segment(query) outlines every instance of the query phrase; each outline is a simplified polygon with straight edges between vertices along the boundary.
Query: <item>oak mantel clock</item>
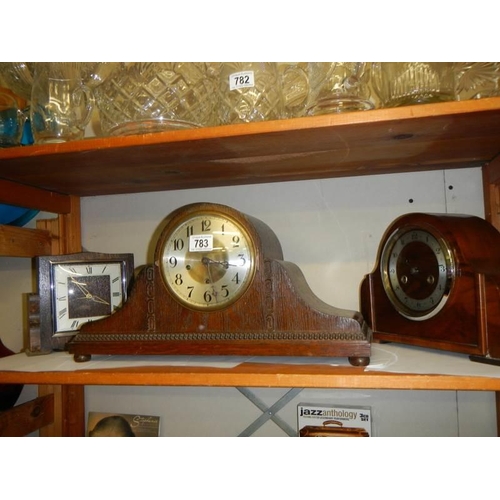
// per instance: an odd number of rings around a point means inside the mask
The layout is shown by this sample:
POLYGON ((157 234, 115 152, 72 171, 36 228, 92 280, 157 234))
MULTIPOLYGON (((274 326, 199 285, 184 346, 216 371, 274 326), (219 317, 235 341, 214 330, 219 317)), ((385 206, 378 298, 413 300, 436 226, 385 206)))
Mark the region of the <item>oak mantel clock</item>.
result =
POLYGON ((390 341, 469 354, 474 361, 493 363, 500 358, 500 233, 485 220, 476 216, 412 213, 397 218, 387 229, 380 243, 375 269, 363 279, 360 292, 361 312, 373 331, 374 341, 390 341))
POLYGON ((170 214, 156 244, 154 263, 144 267, 138 275, 128 301, 118 313, 95 323, 84 325, 68 346, 76 361, 86 361, 94 354, 179 354, 214 355, 315 356, 348 357, 351 364, 364 366, 370 361, 371 333, 359 312, 338 309, 323 302, 313 294, 299 268, 294 264, 284 261, 281 246, 274 232, 263 222, 227 206, 213 203, 195 203, 181 207, 170 214))

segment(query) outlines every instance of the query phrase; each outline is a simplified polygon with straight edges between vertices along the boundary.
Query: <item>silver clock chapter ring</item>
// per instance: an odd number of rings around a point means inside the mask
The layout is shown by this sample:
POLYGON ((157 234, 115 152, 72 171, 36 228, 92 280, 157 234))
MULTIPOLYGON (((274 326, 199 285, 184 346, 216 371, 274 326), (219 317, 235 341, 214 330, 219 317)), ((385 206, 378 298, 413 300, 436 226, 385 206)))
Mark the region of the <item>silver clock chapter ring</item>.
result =
POLYGON ((409 319, 417 321, 428 319, 438 313, 445 304, 449 296, 454 276, 454 261, 452 252, 444 239, 420 227, 398 228, 388 239, 382 251, 381 270, 384 289, 389 299, 400 314, 409 319))

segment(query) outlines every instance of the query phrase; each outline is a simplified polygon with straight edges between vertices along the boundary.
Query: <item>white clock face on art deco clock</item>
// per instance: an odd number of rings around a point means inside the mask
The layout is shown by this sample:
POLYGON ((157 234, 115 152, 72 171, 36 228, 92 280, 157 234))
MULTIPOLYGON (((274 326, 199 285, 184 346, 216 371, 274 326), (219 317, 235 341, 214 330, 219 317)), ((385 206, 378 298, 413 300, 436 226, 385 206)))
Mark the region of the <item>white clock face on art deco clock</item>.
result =
POLYGON ((52 269, 53 305, 55 328, 55 332, 72 332, 78 330, 83 323, 97 320, 110 315, 123 304, 125 292, 122 265, 118 262, 98 262, 94 263, 55 264, 52 269))
POLYGON ((221 309, 232 304, 242 296, 252 281, 255 270, 255 248, 249 235, 241 223, 226 214, 215 212, 203 212, 196 214, 188 215, 166 234, 160 250, 160 266, 164 283, 174 298, 183 305, 191 309, 208 311, 221 309))
POLYGON ((447 301, 455 274, 455 268, 453 258, 453 253, 445 241, 427 231, 420 228, 403 228, 395 231, 389 238, 382 252, 381 261, 381 269, 383 285, 389 299, 400 314, 412 320, 422 320, 430 318, 439 312, 447 301))

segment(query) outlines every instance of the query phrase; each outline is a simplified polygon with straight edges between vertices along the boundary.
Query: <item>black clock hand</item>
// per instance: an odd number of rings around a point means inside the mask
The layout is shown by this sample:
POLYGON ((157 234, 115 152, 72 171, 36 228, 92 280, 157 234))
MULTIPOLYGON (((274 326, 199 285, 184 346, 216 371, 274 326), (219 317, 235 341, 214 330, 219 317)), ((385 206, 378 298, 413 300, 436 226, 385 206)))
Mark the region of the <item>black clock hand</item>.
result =
POLYGON ((217 261, 219 262, 215 262, 215 263, 220 265, 227 269, 230 267, 228 266, 237 266, 234 264, 232 264, 227 261, 217 261))
POLYGON ((231 264, 227 261, 216 261, 211 259, 207 257, 203 257, 202 262, 204 264, 208 266, 210 264, 214 264, 219 265, 227 269, 230 267, 228 266, 235 266, 235 264, 231 264))
POLYGON ((216 302, 218 301, 218 294, 214 286, 214 282, 211 271, 210 265, 213 264, 217 264, 217 262, 207 257, 203 257, 202 259, 202 263, 206 266, 207 270, 208 278, 209 282, 212 286, 212 293, 214 297, 216 302))
POLYGON ((213 283, 213 279, 211 274, 210 265, 210 264, 214 262, 213 260, 208 258, 209 257, 203 257, 202 259, 202 263, 206 266, 207 270, 208 278, 210 283, 213 283))

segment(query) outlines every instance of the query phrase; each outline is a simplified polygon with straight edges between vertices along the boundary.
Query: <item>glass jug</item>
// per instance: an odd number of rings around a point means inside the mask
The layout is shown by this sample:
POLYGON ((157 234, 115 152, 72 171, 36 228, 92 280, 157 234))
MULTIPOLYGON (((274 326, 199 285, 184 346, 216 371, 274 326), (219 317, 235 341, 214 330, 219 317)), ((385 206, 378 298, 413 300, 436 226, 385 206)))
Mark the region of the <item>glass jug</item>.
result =
POLYGON ((83 139, 85 134, 85 127, 89 123, 94 105, 94 100, 91 90, 83 82, 80 73, 72 63, 47 63, 35 67, 31 99, 30 115, 31 127, 35 143, 56 143, 83 139))
POLYGON ((276 120, 284 117, 283 89, 278 64, 273 62, 227 62, 221 64, 219 83, 219 101, 218 116, 220 124, 228 124, 252 122, 267 120, 276 120))
POLYGON ((455 99, 455 76, 454 63, 440 62, 381 62, 372 64, 372 82, 373 88, 379 98, 382 107, 393 107, 416 104, 451 101, 455 99))
POLYGON ((307 106, 307 115, 319 115, 352 111, 360 111, 374 108, 374 104, 371 99, 371 90, 369 84, 369 64, 364 62, 310 62, 307 68, 310 89, 307 106))
POLYGON ((278 66, 281 78, 284 110, 284 118, 291 118, 302 117, 306 115, 307 100, 310 92, 309 81, 307 74, 307 62, 279 62, 278 66))

